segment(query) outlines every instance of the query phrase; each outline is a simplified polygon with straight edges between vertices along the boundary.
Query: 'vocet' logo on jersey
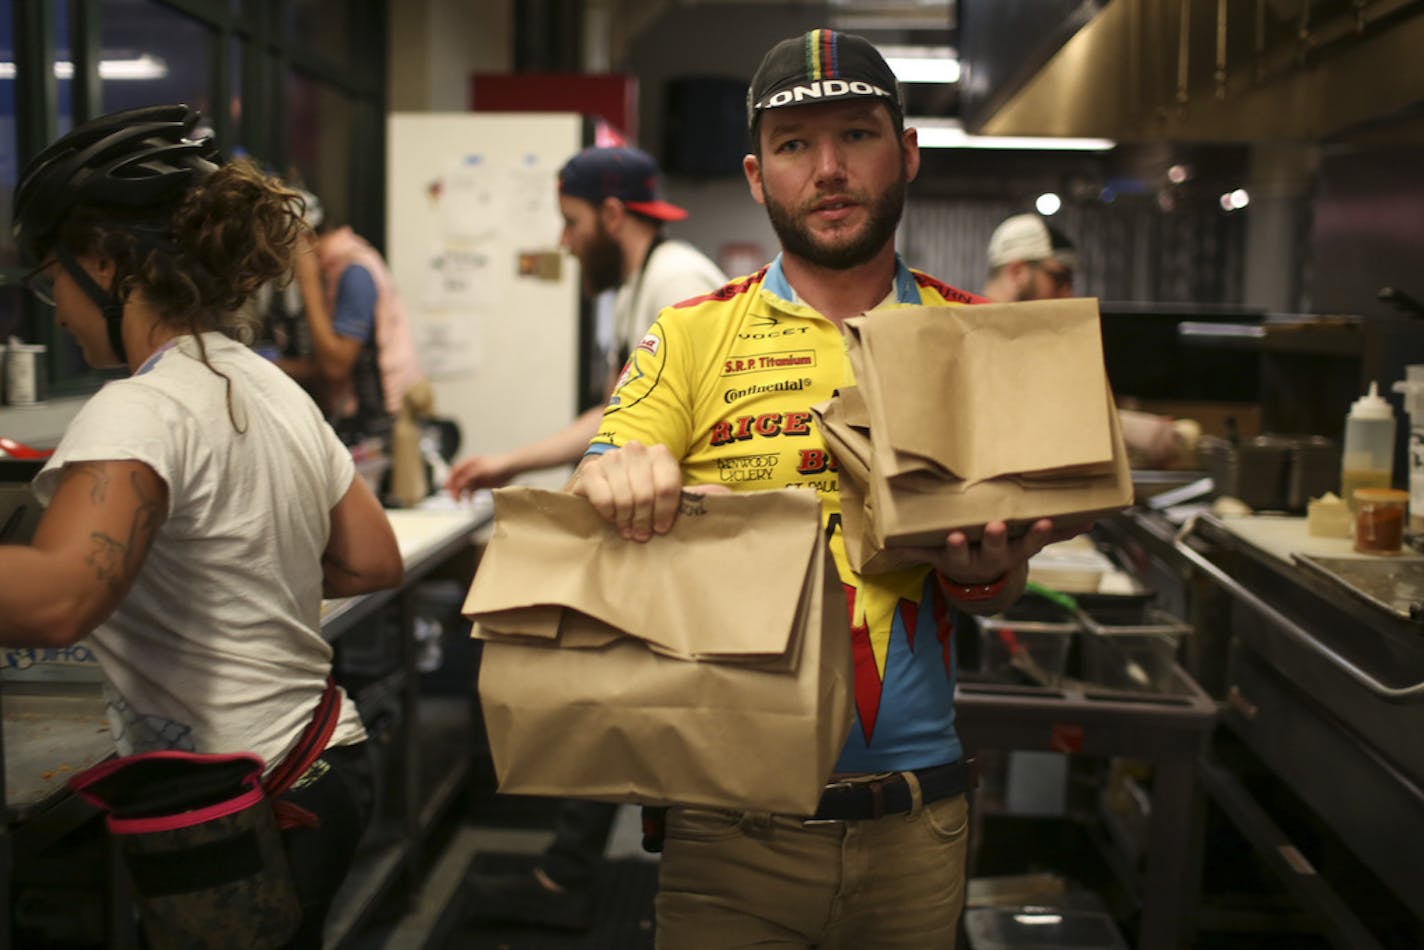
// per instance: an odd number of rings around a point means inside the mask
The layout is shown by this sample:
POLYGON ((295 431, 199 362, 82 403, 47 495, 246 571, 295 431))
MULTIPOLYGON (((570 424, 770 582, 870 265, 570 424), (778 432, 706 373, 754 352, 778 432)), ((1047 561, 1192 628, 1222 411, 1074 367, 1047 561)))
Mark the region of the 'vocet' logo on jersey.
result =
POLYGON ((847 95, 891 97, 890 93, 881 87, 862 81, 849 81, 838 79, 828 79, 794 86, 776 93, 763 102, 761 108, 775 108, 812 99, 833 98, 847 95))

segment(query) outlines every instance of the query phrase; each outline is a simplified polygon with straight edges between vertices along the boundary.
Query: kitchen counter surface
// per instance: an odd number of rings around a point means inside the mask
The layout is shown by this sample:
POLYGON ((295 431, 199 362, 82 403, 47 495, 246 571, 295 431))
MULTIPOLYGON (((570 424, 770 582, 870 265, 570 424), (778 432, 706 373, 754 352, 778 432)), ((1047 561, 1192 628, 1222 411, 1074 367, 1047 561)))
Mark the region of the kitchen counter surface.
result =
MULTIPOLYGON (((101 761, 114 750, 100 687, 91 677, 86 681, 56 681, 6 682, 0 695, 3 717, 4 796, 12 821, 22 819, 64 791, 68 777, 101 761)), ((406 568, 406 588, 417 582, 424 574, 468 544, 472 534, 490 520, 492 509, 487 494, 459 507, 388 510, 406 568)), ((399 593, 399 589, 323 603, 323 632, 329 639, 399 593)))
POLYGON ((1270 557, 1300 569, 1303 582, 1337 588, 1358 602, 1401 619, 1424 620, 1424 556, 1406 547, 1399 555, 1373 555, 1356 552, 1350 539, 1310 536, 1303 517, 1247 516, 1216 519, 1215 523, 1224 531, 1270 557))
POLYGON ((1222 517, 1218 519, 1223 528, 1261 550, 1289 563, 1293 562, 1296 555, 1354 560, 1384 564, 1394 564, 1424 561, 1424 556, 1407 548, 1400 555, 1372 555, 1355 552, 1351 539, 1313 536, 1308 533, 1306 517, 1251 515, 1238 517, 1222 517))
POLYGON ((114 749, 99 683, 14 683, 5 685, 0 701, 3 706, 3 741, 6 802, 17 818, 62 789, 70 776, 106 758, 114 749))

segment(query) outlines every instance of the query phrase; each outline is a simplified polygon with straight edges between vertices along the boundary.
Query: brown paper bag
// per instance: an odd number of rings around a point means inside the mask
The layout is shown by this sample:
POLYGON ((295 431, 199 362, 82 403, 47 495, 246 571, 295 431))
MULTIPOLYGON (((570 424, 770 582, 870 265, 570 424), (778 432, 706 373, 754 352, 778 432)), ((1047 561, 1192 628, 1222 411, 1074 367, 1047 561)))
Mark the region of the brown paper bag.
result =
POLYGON ((1113 448, 1108 416, 1103 410, 1102 394, 1108 392, 1096 300, 1082 298, 949 308, 933 307, 895 308, 847 321, 863 350, 866 378, 860 379, 875 440, 890 450, 937 464, 958 479, 971 483, 994 477, 1084 468, 1099 471, 1110 469, 1113 448))
POLYGON ((989 520, 1004 520, 1016 531, 1042 516, 1084 522, 1131 504, 1132 488, 1126 453, 1104 370, 1096 300, 1078 299, 955 308, 898 308, 847 321, 848 350, 869 421, 870 476, 860 488, 864 496, 865 539, 850 562, 860 570, 875 570, 880 549, 937 544, 953 529, 972 533, 989 520))
POLYGON ((839 471, 843 474, 848 473, 861 487, 868 483, 872 450, 864 404, 856 387, 843 387, 834 393, 832 399, 812 405, 810 409, 823 439, 837 461, 839 471), (859 424, 852 423, 853 416, 859 424))
MULTIPOLYGON (((871 457, 876 460, 879 477, 891 479, 904 478, 940 480, 954 477, 953 473, 946 470, 932 460, 896 450, 885 438, 877 441, 869 435, 874 426, 869 407, 869 399, 879 400, 878 371, 872 364, 863 342, 862 318, 853 318, 845 323, 848 359, 859 386, 845 388, 853 391, 844 417, 848 426, 855 418, 854 428, 861 430, 870 438, 871 457)), ((864 487, 868 489, 869 481, 867 477, 864 487)))
POLYGON ((856 387, 848 386, 837 390, 832 399, 810 406, 826 446, 837 459, 843 542, 849 562, 861 573, 878 573, 901 569, 908 563, 884 548, 882 542, 875 537, 867 508, 871 504, 865 493, 870 477, 871 449, 866 406, 856 387))
POLYGON ((1131 476, 1115 410, 1105 399, 1105 410, 1116 447, 1111 470, 1101 473, 1074 473, 1069 470, 1057 475, 1034 478, 1009 475, 967 485, 945 481, 932 490, 903 480, 890 482, 872 477, 869 493, 867 517, 877 546, 897 547, 941 544, 948 531, 963 530, 972 535, 989 520, 1005 520, 1012 532, 1027 528, 1033 521, 1047 516, 1063 524, 1090 521, 1132 504, 1131 476))
POLYGON ((581 497, 516 487, 495 492, 495 531, 463 607, 484 643, 478 689, 501 792, 653 804, 680 804, 810 815, 848 733, 852 716, 848 620, 838 579, 825 549, 815 493, 792 489, 722 496, 686 495, 673 531, 643 544, 623 540, 581 497))

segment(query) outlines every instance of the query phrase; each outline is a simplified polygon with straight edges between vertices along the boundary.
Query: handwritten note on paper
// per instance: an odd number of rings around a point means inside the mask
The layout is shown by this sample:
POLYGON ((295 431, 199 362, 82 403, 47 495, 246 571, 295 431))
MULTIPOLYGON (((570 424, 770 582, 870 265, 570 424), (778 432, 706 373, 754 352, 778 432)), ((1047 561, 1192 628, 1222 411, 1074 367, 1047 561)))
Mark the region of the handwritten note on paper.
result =
POLYGON ((485 241, 499 235, 509 219, 507 202, 494 168, 482 155, 470 154, 448 169, 442 180, 438 196, 441 235, 447 240, 485 241))
POLYGON ((476 339, 476 326, 479 316, 468 312, 436 312, 426 312, 414 329, 422 366, 428 378, 434 379, 458 377, 473 371, 480 361, 476 339))
POLYGON ((429 310, 466 310, 485 307, 493 303, 493 296, 490 269, 491 260, 488 244, 470 246, 446 245, 429 255, 422 304, 429 310))
POLYGON ((557 202, 557 172, 537 155, 530 153, 523 156, 506 170, 504 192, 507 197, 511 234, 523 243, 536 245, 549 243, 557 238, 561 223, 557 202))

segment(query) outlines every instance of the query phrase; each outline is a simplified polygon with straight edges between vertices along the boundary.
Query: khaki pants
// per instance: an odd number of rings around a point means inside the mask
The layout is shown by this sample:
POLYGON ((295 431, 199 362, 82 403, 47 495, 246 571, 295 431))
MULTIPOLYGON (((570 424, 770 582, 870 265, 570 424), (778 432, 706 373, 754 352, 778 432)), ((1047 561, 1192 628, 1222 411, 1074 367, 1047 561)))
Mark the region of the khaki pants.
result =
POLYGON ((829 950, 952 950, 963 902, 967 825, 967 802, 962 794, 881 819, 805 825, 800 819, 678 807, 669 811, 656 901, 658 950, 728 950, 732 948, 815 948, 829 950))

